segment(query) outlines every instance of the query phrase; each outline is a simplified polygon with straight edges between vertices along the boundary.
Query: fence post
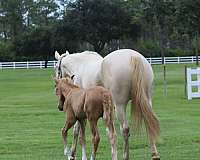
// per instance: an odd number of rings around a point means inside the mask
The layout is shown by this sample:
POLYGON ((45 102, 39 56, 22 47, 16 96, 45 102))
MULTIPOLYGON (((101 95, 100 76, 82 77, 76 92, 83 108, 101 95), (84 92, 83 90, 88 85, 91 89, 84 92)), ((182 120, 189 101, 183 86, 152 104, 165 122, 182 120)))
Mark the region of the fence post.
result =
POLYGON ((16 67, 16 65, 14 61, 13 63, 13 69, 17 68, 16 67))
POLYGON ((2 64, 0 61, 0 69, 2 70, 3 69, 2 64))
POLYGON ((54 69, 56 66, 56 61, 54 59, 54 64, 53 62, 54 65, 54 69))
POLYGON ((27 64, 26 68, 29 69, 29 64, 27 60, 27 64))
POLYGON ((180 57, 178 57, 178 64, 180 64, 180 57))
POLYGON ((197 86, 198 90, 198 93, 200 93, 200 68, 198 66, 197 71, 197 81, 199 85, 197 86))
POLYGON ((164 68, 164 96, 168 95, 167 94, 167 87, 166 74, 166 66, 165 64, 163 70, 164 68))
POLYGON ((187 93, 188 97, 188 100, 191 100, 192 98, 192 88, 191 83, 192 79, 191 74, 191 68, 187 68, 187 91, 188 95, 187 93))
POLYGON ((40 61, 40 69, 42 69, 42 61, 40 61))
POLYGON ((184 73, 185 77, 185 86, 184 87, 185 97, 187 97, 187 66, 185 65, 184 69, 185 75, 184 73))

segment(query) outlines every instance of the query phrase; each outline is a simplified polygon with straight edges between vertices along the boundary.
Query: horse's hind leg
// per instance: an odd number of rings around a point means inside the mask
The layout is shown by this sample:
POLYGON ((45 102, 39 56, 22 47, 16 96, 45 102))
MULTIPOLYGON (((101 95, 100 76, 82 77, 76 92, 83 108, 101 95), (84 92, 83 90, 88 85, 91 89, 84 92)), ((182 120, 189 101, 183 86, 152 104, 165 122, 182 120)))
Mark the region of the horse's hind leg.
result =
POLYGON ((122 133, 124 138, 124 149, 123 158, 124 160, 128 160, 129 158, 129 136, 130 136, 128 123, 125 112, 126 108, 126 104, 116 104, 116 110, 118 119, 120 123, 120 129, 122 129, 122 133))
POLYGON ((81 122, 80 120, 80 129, 81 127, 80 134, 80 141, 82 148, 82 160, 87 160, 86 152, 85 137, 85 132, 86 120, 82 120, 81 122))
MULTIPOLYGON (((150 138, 150 147, 152 156, 152 160, 160 160, 160 156, 159 156, 155 142, 153 142, 150 138)), ((151 89, 151 87, 148 93, 150 93, 148 95, 150 106, 152 107, 151 93, 152 92, 151 89)))
POLYGON ((93 145, 92 148, 92 152, 90 160, 95 160, 97 150, 100 139, 98 130, 97 129, 97 121, 89 121, 92 134, 92 141, 93 145))
POLYGON ((160 160, 160 155, 159 157, 158 153, 155 143, 151 142, 150 143, 151 150, 152 156, 152 160, 160 160))

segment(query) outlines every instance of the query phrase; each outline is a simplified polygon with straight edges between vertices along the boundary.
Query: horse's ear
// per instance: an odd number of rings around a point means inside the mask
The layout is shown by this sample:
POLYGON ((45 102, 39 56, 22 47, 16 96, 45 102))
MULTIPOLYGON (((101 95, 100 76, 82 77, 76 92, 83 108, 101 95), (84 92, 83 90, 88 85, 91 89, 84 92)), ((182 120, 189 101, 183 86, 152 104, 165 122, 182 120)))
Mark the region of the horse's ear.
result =
POLYGON ((68 55, 69 55, 69 53, 67 49, 65 54, 68 55))
POLYGON ((69 74, 68 75, 65 71, 63 77, 65 78, 69 78, 70 77, 69 74))
POLYGON ((58 60, 59 60, 61 56, 60 55, 56 50, 55 53, 55 59, 58 60))
POLYGON ((75 75, 72 75, 71 78, 71 80, 74 80, 75 75))

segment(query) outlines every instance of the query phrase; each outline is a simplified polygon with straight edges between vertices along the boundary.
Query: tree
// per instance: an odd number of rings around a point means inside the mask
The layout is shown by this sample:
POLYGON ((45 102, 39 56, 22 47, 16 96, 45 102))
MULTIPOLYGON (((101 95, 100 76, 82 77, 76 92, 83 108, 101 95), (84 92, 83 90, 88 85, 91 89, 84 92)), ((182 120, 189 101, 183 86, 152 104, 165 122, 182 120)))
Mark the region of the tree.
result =
POLYGON ((58 16, 59 16, 58 11, 58 5, 55 1, 55 0, 39 0, 35 1, 33 8, 34 6, 34 12, 32 12, 32 23, 37 26, 47 26, 53 24, 58 16))
POLYGON ((1 36, 3 36, 4 40, 11 39, 11 40, 15 40, 16 37, 22 32, 23 32, 24 28, 24 24, 23 15, 25 13, 24 4, 25 1, 23 0, 5 0, 0 2, 0 12, 1 28, 1 36))
POLYGON ((193 42, 195 52, 197 59, 197 64, 198 66, 198 61, 199 43, 199 39, 200 25, 200 21, 199 16, 200 18, 200 11, 199 13, 200 7, 200 1, 198 0, 192 0, 194 1, 186 0, 182 0, 178 2, 177 16, 177 20, 178 24, 177 27, 181 33, 186 33, 190 35, 190 37, 194 39, 193 42))
POLYGON ((52 36, 51 27, 37 27, 39 28, 35 28, 30 31, 25 33, 20 37, 18 37, 17 41, 15 41, 14 45, 14 49, 18 54, 20 56, 24 56, 28 58, 26 59, 40 59, 49 60, 53 52, 52 43, 51 45, 52 36))
POLYGON ((66 15, 63 20, 72 27, 69 28, 74 28, 75 35, 80 37, 80 39, 85 41, 93 45, 95 51, 99 52, 100 53, 104 47, 107 42, 108 44, 111 40, 116 39, 118 39, 127 33, 129 29, 130 20, 130 16, 129 15, 126 11, 121 8, 121 2, 116 0, 108 1, 110 0, 78 0, 72 3, 71 3, 67 6, 67 10, 66 15))
POLYGON ((169 1, 163 0, 142 0, 143 9, 144 13, 144 17, 147 22, 152 30, 153 35, 152 35, 154 40, 155 39, 158 43, 161 49, 161 55, 163 58, 163 64, 164 62, 164 52, 163 50, 165 42, 169 42, 169 36, 171 32, 170 30, 173 29, 174 24, 173 23, 173 16, 172 16, 175 11, 174 5, 174 1, 172 0, 167 0, 169 1))

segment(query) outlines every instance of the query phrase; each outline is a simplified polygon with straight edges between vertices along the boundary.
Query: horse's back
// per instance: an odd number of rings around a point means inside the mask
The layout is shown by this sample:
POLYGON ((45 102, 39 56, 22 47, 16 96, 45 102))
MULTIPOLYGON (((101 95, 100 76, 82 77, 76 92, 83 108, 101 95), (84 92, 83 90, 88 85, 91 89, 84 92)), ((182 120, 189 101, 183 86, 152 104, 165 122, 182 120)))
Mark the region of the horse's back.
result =
POLYGON ((133 57, 140 57, 144 65, 145 69, 148 74, 149 80, 149 84, 151 84, 153 80, 153 74, 151 66, 145 58, 141 54, 136 51, 129 49, 123 49, 112 52, 104 58, 102 65, 102 78, 103 84, 106 88, 110 89, 113 95, 114 95, 115 101, 120 101, 117 103, 123 103, 127 102, 130 98, 131 95, 132 79, 133 76, 137 76, 132 72, 131 59, 133 57))
POLYGON ((105 64, 110 65, 110 66, 114 71, 114 69, 119 71, 123 69, 129 70, 130 66, 130 63, 131 57, 135 57, 136 56, 141 58, 145 65, 147 65, 149 67, 150 65, 144 56, 139 53, 139 52, 129 49, 119 49, 121 50, 117 50, 112 52, 105 57, 104 58, 103 63, 107 63, 105 64))

